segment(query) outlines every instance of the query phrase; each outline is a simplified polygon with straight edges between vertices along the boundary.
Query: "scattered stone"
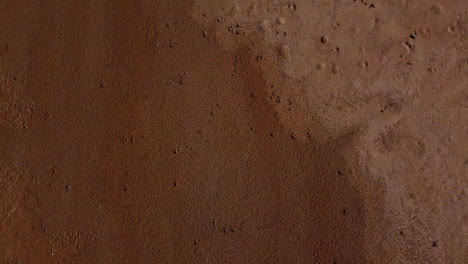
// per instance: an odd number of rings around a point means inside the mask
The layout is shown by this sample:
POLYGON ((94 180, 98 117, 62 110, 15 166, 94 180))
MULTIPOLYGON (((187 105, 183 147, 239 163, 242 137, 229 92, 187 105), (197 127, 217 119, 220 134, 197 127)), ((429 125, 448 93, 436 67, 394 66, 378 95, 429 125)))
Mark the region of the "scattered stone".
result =
POLYGON ((285 23, 285 19, 280 17, 276 19, 276 24, 280 25, 284 25, 285 23))
POLYGON ((269 21, 267 20, 263 20, 265 21, 260 22, 257 27, 257 30, 260 32, 267 32, 268 30, 269 25, 269 21))
POLYGON ((440 15, 443 11, 442 7, 437 5, 432 5, 431 8, 430 8, 433 13, 433 14, 438 15, 440 15))
POLYGON ((235 14, 239 14, 241 11, 241 7, 240 6, 236 4, 236 6, 232 8, 233 13, 235 14))
POLYGON ((280 55, 285 58, 289 58, 290 56, 290 47, 286 44, 282 44, 280 48, 280 55))
POLYGON ((332 68, 332 73, 337 74, 339 70, 339 69, 337 65, 333 65, 332 68))
POLYGON ((329 38, 326 36, 322 36, 320 39, 321 43, 326 44, 329 42, 329 38))
POLYGON ((366 61, 361 61, 359 64, 360 67, 363 68, 367 68, 368 66, 368 62, 366 61))

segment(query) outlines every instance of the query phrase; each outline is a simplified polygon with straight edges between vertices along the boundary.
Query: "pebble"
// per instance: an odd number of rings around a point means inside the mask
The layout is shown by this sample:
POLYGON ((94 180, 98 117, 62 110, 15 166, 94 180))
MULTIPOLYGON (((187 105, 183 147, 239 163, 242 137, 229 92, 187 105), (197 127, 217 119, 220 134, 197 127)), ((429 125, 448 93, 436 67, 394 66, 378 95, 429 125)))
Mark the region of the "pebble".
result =
POLYGON ((432 7, 431 5, 431 11, 434 13, 432 14, 439 15, 443 12, 443 11, 442 7, 437 5, 433 5, 432 7))
POLYGON ((329 40, 327 36, 322 36, 320 39, 321 43, 326 44, 330 41, 329 40))
POLYGON ((286 58, 290 57, 290 47, 286 44, 282 44, 280 48, 280 55, 286 58))
POLYGON ((267 20, 265 20, 260 23, 259 24, 257 27, 258 31, 262 32, 266 32, 268 31, 269 21, 267 20))
POLYGON ((367 68, 368 66, 368 62, 366 61, 361 61, 360 63, 359 61, 359 66, 362 68, 367 68))
POLYGON ((280 25, 284 25, 285 23, 285 19, 280 17, 276 19, 276 24, 280 25))
POLYGON ((338 74, 339 69, 337 65, 333 65, 332 68, 332 73, 336 74, 337 72, 338 74))

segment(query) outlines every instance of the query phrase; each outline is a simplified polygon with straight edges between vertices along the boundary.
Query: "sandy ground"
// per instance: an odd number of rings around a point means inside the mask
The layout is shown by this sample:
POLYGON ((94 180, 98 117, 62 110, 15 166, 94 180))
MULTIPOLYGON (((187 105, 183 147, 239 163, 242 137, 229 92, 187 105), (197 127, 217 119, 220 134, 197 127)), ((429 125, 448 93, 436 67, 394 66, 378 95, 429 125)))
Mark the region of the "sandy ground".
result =
POLYGON ((389 1, 337 0, 292 1, 282 0, 214 0, 66 1, 0 0, 0 264, 103 263, 134 263, 354 263, 468 263, 467 167, 468 163, 468 38, 467 25, 468 7, 465 0, 393 0, 389 1))

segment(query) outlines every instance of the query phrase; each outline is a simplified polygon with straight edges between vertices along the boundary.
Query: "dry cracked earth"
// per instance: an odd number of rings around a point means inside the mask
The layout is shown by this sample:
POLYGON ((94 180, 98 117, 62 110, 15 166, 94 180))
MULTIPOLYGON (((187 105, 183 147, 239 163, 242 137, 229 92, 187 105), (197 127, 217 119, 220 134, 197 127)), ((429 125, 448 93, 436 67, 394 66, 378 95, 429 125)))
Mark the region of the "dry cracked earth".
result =
POLYGON ((245 264, 278 263, 358 264, 365 263, 468 263, 467 169, 468 165, 468 3, 464 0, 134 0, 47 0, 0 0, 0 264, 119 264, 233 263, 245 264))

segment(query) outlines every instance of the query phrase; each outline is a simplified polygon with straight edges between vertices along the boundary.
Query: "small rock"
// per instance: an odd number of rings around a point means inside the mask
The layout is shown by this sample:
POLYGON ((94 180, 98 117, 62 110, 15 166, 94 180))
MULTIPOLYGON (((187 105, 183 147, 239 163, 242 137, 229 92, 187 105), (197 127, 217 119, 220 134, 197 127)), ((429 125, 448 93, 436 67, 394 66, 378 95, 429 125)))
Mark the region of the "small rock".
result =
POLYGON ((440 15, 443 11, 442 7, 437 5, 432 5, 431 8, 430 8, 433 13, 433 14, 438 15, 440 15))
POLYGON ((338 74, 339 69, 337 65, 333 65, 332 68, 332 73, 336 74, 337 72, 338 74))
POLYGON ((327 36, 322 36, 320 39, 321 43, 326 44, 330 41, 329 40, 327 36))
POLYGON ((280 51, 280 55, 285 58, 289 58, 290 56, 290 48, 287 44, 283 44, 282 46, 281 44, 280 51))
POLYGON ((260 32, 267 32, 268 30, 268 22, 266 21, 262 21, 264 22, 259 23, 257 27, 257 30, 260 32))
POLYGON ((362 68, 367 68, 368 66, 368 62, 366 61, 361 61, 360 63, 359 61, 359 66, 362 68))
POLYGON ((276 24, 280 25, 284 25, 285 23, 285 19, 280 17, 276 19, 276 24))

